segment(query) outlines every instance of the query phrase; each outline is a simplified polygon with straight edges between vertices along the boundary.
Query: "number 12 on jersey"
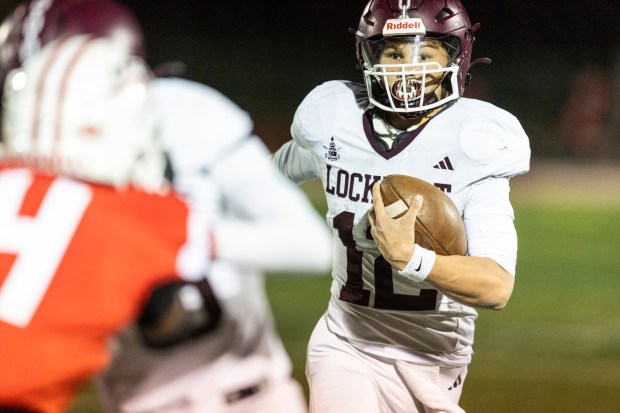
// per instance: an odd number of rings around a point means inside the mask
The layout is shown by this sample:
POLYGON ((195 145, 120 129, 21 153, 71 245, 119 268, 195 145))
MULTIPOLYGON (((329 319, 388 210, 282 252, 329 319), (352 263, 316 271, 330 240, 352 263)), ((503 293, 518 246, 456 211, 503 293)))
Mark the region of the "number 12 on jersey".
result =
MULTIPOLYGON (((413 311, 430 311, 435 310, 438 296, 437 289, 419 289, 419 295, 400 294, 394 293, 393 273, 391 265, 380 255, 375 259, 373 272, 375 289, 374 308, 388 310, 413 311)), ((357 244, 353 237, 354 213, 345 210, 333 218, 333 227, 337 230, 340 239, 347 250, 347 279, 340 292, 340 299, 347 302, 368 307, 370 306, 370 291, 363 288, 362 270, 363 252, 357 249, 357 244)), ((368 239, 372 239, 370 231, 366 231, 368 239)))

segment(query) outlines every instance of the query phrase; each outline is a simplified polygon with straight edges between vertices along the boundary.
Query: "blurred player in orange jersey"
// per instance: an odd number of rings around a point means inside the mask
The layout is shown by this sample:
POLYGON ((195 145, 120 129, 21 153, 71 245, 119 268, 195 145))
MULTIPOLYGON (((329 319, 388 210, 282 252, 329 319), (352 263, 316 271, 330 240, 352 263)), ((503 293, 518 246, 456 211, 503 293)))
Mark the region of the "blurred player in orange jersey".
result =
MULTIPOLYGON (((8 77, 3 115, 6 152, 0 167, 0 357, 0 408, 50 413, 64 411, 81 385, 108 362, 107 339, 138 317, 153 288, 162 284, 185 286, 181 304, 201 318, 192 334, 209 330, 217 320, 218 313, 206 276, 209 272, 211 243, 207 216, 193 211, 170 190, 164 178, 165 156, 153 128, 153 118, 147 97, 147 66, 118 43, 106 39, 77 36, 52 43, 8 77)), ((162 336, 153 328, 159 321, 153 314, 146 314, 141 327, 148 333, 142 338, 167 343, 175 341, 178 330, 162 336)))
MULTIPOLYGON (((167 412, 304 413, 307 409, 301 386, 291 377, 292 365, 275 327, 264 286, 265 271, 323 272, 329 268, 331 243, 326 226, 301 191, 273 171, 267 148, 252 132, 252 122, 248 115, 223 95, 210 87, 183 79, 155 78, 148 82, 149 95, 156 109, 156 121, 170 165, 168 173, 175 190, 196 210, 214 217, 212 231, 217 254, 209 269, 209 282, 223 314, 213 333, 165 346, 159 341, 145 344, 146 329, 143 324, 159 313, 159 306, 169 300, 169 291, 159 289, 139 322, 128 327, 113 341, 111 362, 96 381, 106 409, 115 412, 167 412)), ((6 41, 0 43, 8 66, 22 65, 29 52, 45 46, 52 40, 80 33, 126 41, 137 56, 143 52, 141 33, 129 12, 110 0, 33 0, 20 6, 5 23, 6 41)), ((61 84, 64 76, 57 76, 56 81, 61 84)))

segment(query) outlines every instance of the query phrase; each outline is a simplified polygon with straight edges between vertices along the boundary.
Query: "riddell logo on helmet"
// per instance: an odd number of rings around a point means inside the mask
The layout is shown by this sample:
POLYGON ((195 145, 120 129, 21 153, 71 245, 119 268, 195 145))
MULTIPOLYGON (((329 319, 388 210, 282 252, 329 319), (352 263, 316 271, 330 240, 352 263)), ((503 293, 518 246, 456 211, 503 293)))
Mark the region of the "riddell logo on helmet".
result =
POLYGON ((426 30, 424 24, 421 19, 417 18, 409 18, 405 19, 391 19, 387 21, 383 29, 383 36, 408 35, 412 35, 425 34, 426 30))

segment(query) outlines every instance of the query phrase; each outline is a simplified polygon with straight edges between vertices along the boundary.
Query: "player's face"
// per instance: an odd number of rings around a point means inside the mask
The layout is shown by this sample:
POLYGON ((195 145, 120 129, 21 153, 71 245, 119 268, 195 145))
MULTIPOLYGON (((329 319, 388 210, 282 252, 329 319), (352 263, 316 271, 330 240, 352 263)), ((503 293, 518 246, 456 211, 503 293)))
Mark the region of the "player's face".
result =
POLYGON ((397 66, 386 66, 385 72, 398 72, 399 75, 387 76, 387 81, 390 89, 395 92, 395 97, 398 97, 398 91, 401 90, 405 93, 416 85, 424 85, 424 93, 431 93, 436 90, 441 81, 444 73, 440 71, 433 72, 432 69, 437 69, 444 68, 448 65, 449 59, 448 53, 439 41, 431 39, 427 39, 420 42, 412 42, 400 41, 386 42, 379 58, 379 64, 384 65, 399 65, 397 66), (407 85, 403 87, 402 77, 403 65, 412 65, 409 67, 414 67, 418 65, 423 65, 431 71, 425 70, 425 74, 418 73, 405 76, 407 85))

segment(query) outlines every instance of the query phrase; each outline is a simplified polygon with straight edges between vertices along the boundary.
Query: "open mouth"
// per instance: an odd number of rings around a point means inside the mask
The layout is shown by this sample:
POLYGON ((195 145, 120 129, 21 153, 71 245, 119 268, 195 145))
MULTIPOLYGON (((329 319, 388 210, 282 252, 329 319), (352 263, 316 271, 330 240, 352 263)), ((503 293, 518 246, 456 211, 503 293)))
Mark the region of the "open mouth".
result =
POLYGON ((395 98, 401 101, 410 101, 420 97, 421 93, 421 87, 420 82, 414 79, 406 79, 406 81, 398 80, 392 85, 391 92, 394 97, 395 98))

